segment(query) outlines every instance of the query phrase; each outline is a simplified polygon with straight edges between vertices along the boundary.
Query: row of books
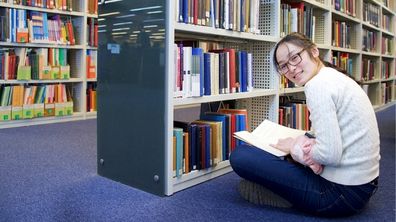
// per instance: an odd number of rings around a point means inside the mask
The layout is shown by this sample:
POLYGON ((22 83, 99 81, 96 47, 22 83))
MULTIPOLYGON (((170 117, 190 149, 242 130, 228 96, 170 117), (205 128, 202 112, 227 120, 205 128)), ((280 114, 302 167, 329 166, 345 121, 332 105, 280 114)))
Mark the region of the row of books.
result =
POLYGON ((332 0, 332 5, 333 5, 335 10, 342 12, 350 16, 356 17, 356 0, 332 0))
POLYGON ((362 17, 364 22, 365 21, 375 26, 379 27, 379 25, 380 11, 381 11, 379 6, 375 4, 368 2, 363 1, 363 13, 362 17))
POLYGON ((0 27, 1 31, 0 37, 0 41, 24 43, 28 42, 35 43, 54 44, 75 45, 75 41, 74 28, 70 17, 61 18, 61 15, 49 15, 45 12, 29 11, 21 9, 5 8, 0 8, 0 27))
POLYGON ((71 93, 65 84, 26 85, 1 85, 1 103, 0 101, 1 106, 21 106, 25 104, 44 103, 62 103, 72 101, 71 93))
POLYGON ((70 67, 68 63, 67 49, 55 48, 11 48, 0 51, 0 79, 7 80, 28 80, 33 79, 37 80, 42 79, 70 79, 70 67))
POLYGON ((332 64, 344 70, 351 76, 353 75, 353 61, 350 57, 350 54, 345 52, 343 52, 333 51, 332 62, 332 64))
POLYGON ((35 7, 51 9, 54 9, 68 11, 73 11, 73 0, 0 0, 0 2, 8 3, 14 5, 21 5, 35 7))
POLYGON ((333 46, 338 47, 347 48, 351 48, 351 26, 347 23, 343 21, 333 21, 332 43, 333 46))
POLYGON ((377 50, 377 43, 376 45, 377 39, 377 32, 372 31, 365 29, 363 29, 362 32, 362 49, 363 51, 374 52, 377 50))
POLYGON ((87 42, 89 46, 96 47, 98 46, 98 20, 94 18, 88 18, 88 23, 87 30, 88 28, 87 33, 88 33, 87 38, 88 38, 86 42, 87 42))
POLYGON ((63 84, 50 84, 46 85, 2 85, 0 89, 1 90, 0 105, 0 121, 10 120, 27 119, 46 116, 55 116, 71 115, 73 112, 73 106, 72 97, 67 87, 63 84))
POLYGON ((260 4, 266 4, 259 0, 186 0, 177 0, 176 5, 176 13, 178 22, 212 27, 243 32, 248 32, 257 34, 261 33, 258 26, 259 20, 260 4))
POLYGON ((304 2, 282 1, 281 8, 281 19, 280 23, 281 27, 281 36, 287 35, 292 32, 297 32, 302 33, 308 37, 313 41, 315 41, 315 28, 316 18, 313 14, 313 8, 309 6, 304 4, 304 2))
POLYGON ((198 97, 206 95, 213 95, 240 92, 248 92, 253 90, 253 82, 252 67, 253 61, 252 54, 245 51, 240 51, 230 48, 216 49, 206 52, 201 48, 194 48, 190 46, 184 46, 181 44, 175 44, 175 62, 176 66, 175 75, 175 80, 174 97, 198 97))
POLYGON ((174 177, 179 177, 192 171, 206 169, 215 166, 221 162, 229 159, 229 154, 242 142, 237 140, 232 136, 235 131, 249 130, 247 111, 246 109, 221 109, 216 112, 207 112, 200 115, 200 119, 195 121, 190 122, 174 121, 173 152, 173 163, 174 177))
POLYGON ((95 82, 91 82, 87 84, 86 96, 87 100, 86 101, 86 107, 87 107, 86 111, 89 112, 97 111, 97 91, 96 93, 97 83, 95 82))
POLYGON ((309 111, 306 104, 305 105, 305 100, 302 100, 294 99, 290 97, 281 97, 279 98, 280 102, 279 109, 278 108, 279 118, 278 123, 281 125, 286 126, 290 128, 298 129, 308 131, 311 129, 311 123, 309 119, 309 111))

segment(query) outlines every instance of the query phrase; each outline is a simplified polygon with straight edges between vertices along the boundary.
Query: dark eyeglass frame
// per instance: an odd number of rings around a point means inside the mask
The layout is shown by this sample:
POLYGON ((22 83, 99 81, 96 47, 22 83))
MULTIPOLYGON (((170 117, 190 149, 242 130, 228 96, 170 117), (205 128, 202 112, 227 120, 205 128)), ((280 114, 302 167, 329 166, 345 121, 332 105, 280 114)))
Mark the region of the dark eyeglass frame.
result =
POLYGON ((303 48, 302 50, 292 56, 290 56, 287 62, 283 64, 284 68, 282 68, 279 64, 278 67, 278 72, 282 75, 286 75, 290 70, 288 65, 295 66, 296 66, 301 63, 302 60, 301 53, 305 51, 306 49, 307 48, 303 48), (286 69, 284 70, 282 72, 282 69, 286 69))

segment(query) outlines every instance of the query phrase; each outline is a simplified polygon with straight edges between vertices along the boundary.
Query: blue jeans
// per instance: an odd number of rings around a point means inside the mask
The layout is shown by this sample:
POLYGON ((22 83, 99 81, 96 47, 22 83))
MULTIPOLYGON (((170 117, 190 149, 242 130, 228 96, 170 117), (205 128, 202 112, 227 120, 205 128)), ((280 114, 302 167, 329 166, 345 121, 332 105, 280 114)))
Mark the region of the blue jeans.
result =
POLYGON ((346 216, 354 214, 363 210, 371 197, 377 189, 377 179, 372 182, 366 184, 354 186, 347 186, 331 182, 313 173, 311 169, 295 162, 282 159, 255 147, 247 145, 241 145, 234 150, 230 156, 230 163, 234 171, 241 177, 245 179, 262 185, 290 202, 296 208, 302 211, 316 215, 329 217, 346 216))

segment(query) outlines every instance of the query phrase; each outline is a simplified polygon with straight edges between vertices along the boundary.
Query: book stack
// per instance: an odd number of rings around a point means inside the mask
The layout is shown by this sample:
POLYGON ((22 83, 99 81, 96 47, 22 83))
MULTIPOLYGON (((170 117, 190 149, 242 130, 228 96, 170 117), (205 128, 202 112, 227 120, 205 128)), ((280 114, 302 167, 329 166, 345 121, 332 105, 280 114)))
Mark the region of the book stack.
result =
POLYGON ((185 45, 186 41, 175 45, 176 61, 174 98, 182 97, 184 98, 205 96, 243 92, 251 92, 253 89, 253 77, 252 68, 253 60, 252 53, 242 50, 236 50, 231 48, 211 49, 205 52, 204 48, 199 48, 185 45))
POLYGON ((177 121, 174 122, 174 141, 173 145, 174 167, 174 177, 179 177, 192 171, 207 169, 216 166, 221 162, 229 159, 229 154, 234 150, 236 146, 240 145, 242 142, 232 137, 234 132, 249 129, 247 114, 247 109, 221 109, 216 112, 206 112, 201 114, 199 119, 191 122, 177 121))

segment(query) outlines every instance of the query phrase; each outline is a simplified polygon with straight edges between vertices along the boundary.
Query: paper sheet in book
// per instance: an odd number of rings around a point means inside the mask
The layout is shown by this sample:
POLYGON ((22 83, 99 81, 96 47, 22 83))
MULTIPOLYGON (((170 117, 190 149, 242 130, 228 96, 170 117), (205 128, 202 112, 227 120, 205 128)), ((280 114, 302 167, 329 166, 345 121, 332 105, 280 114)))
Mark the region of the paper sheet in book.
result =
POLYGON ((235 132, 234 137, 268 152, 276 156, 285 156, 289 154, 270 146, 270 144, 276 144, 279 139, 290 137, 295 138, 306 133, 306 131, 300 130, 295 129, 283 126, 268 120, 264 120, 253 132, 243 131, 235 132))

